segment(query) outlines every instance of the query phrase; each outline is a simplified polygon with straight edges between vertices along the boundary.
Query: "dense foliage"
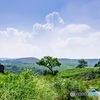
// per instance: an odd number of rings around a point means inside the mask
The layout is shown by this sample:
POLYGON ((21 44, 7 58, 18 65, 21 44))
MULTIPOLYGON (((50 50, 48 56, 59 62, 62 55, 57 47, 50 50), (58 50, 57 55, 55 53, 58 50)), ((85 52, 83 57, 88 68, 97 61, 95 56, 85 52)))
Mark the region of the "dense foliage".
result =
POLYGON ((0 73, 4 73, 4 67, 1 63, 0 66, 0 73))
POLYGON ((99 62, 95 64, 94 67, 96 67, 100 66, 100 61, 97 61, 99 62))
POLYGON ((87 62, 83 59, 79 60, 78 59, 78 64, 76 68, 83 68, 87 66, 87 62))
POLYGON ((53 67, 60 66, 61 66, 61 63, 57 60, 59 59, 48 56, 45 56, 45 57, 38 61, 37 63, 39 66, 43 66, 47 67, 52 75, 53 75, 57 72, 55 71, 53 71, 53 67))
POLYGON ((98 90, 100 90, 100 68, 96 67, 94 68, 84 68, 80 69, 80 68, 75 69, 71 69, 64 71, 59 72, 56 76, 49 75, 43 76, 45 75, 39 75, 35 72, 33 72, 29 70, 25 70, 21 73, 17 73, 15 74, 7 72, 5 72, 5 75, 1 74, 0 75, 0 100, 96 100, 99 98, 94 96, 93 97, 85 96, 73 96, 75 97, 70 96, 70 94, 72 91, 77 92, 88 92, 88 88, 90 87, 94 87, 98 90), (85 78, 86 72, 87 74, 92 72, 94 71, 96 73, 95 77, 89 80, 86 80, 85 78))

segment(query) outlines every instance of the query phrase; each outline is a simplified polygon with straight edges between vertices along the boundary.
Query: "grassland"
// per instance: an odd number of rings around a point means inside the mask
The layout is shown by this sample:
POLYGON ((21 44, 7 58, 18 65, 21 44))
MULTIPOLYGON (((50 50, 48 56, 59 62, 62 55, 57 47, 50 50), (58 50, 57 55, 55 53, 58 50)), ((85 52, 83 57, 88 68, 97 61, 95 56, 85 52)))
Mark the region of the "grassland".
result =
POLYGON ((25 70, 21 73, 16 73, 16 74, 8 72, 5 72, 5 75, 1 74, 0 75, 0 100, 98 100, 98 97, 96 96, 91 97, 87 96, 77 96, 71 97, 70 94, 72 91, 79 92, 88 92, 88 88, 91 87, 93 87, 97 89, 98 90, 100 90, 100 72, 98 73, 96 73, 95 77, 89 80, 86 80, 84 76, 87 74, 88 74, 99 69, 99 67, 95 67, 97 68, 92 68, 70 69, 59 72, 56 76, 48 75, 39 75, 35 72, 33 72, 27 69, 25 70))

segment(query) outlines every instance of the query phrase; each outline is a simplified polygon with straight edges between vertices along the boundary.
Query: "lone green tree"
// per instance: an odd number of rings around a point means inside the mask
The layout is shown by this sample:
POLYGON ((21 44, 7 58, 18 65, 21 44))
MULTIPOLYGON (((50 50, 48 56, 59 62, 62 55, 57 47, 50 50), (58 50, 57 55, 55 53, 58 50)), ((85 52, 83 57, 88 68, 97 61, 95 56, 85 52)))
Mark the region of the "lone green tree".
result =
POLYGON ((61 65, 61 63, 57 60, 59 59, 48 56, 44 56, 44 58, 40 58, 42 59, 35 63, 38 64, 40 66, 44 66, 48 68, 52 75, 54 74, 54 72, 53 67, 57 67, 56 66, 60 67, 61 65))
POLYGON ((99 67, 100 65, 100 61, 97 61, 99 62, 95 64, 94 67, 99 67))
POLYGON ((79 60, 78 59, 78 64, 76 68, 83 68, 87 66, 87 62, 83 59, 79 60))

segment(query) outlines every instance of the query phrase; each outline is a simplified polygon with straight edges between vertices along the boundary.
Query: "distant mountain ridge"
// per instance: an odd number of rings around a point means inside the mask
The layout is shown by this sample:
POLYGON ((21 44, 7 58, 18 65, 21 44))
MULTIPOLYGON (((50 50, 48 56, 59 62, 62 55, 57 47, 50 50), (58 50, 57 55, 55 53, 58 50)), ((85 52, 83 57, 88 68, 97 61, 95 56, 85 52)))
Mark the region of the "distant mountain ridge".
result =
POLYGON ((33 57, 28 57, 24 58, 19 58, 15 60, 20 61, 23 63, 34 63, 38 61, 40 59, 33 57))
POLYGON ((34 63, 38 61, 40 59, 33 57, 24 57, 26 58, 22 57, 24 58, 11 58, 13 59, 5 58, 2 59, 1 57, 0 59, 2 62, 6 62, 15 63, 34 63))
MULTIPOLYGON (((73 65, 77 65, 78 64, 78 60, 81 60, 79 59, 75 59, 63 58, 59 58, 58 60, 62 63, 69 63, 73 65)), ((95 66, 93 65, 98 62, 99 60, 100 62, 100 59, 83 59, 87 61, 89 67, 91 66, 95 66)))
MULTIPOLYGON (((27 57, 23 58, 11 58, 13 59, 9 58, 2 58, 0 59, 0 63, 4 65, 5 66, 5 70, 8 70, 12 72, 21 71, 19 70, 23 68, 34 69, 34 67, 39 74, 43 73, 43 70, 45 70, 45 67, 41 66, 39 66, 35 63, 40 59, 33 57, 27 57)), ((58 59, 61 64, 61 66, 59 67, 55 67, 54 70, 59 70, 60 71, 69 69, 73 69, 76 68, 77 64, 78 66, 78 60, 80 59, 76 59, 62 58, 58 58, 58 59)), ((100 62, 100 59, 85 59, 88 63, 88 67, 93 67, 99 60, 100 62)))
MULTIPOLYGON (((15 59, 11 58, 0 58, 0 62, 14 63, 35 63, 40 59, 33 57, 25 57, 21 58, 13 58, 15 59)), ((65 65, 63 66, 69 66, 69 65, 74 67, 75 66, 78 64, 78 60, 80 59, 76 59, 64 58, 58 58, 59 61, 63 64, 65 65)), ((100 62, 100 59, 85 59, 88 63, 89 68, 90 66, 94 66, 94 64, 98 62, 99 60, 100 62)))

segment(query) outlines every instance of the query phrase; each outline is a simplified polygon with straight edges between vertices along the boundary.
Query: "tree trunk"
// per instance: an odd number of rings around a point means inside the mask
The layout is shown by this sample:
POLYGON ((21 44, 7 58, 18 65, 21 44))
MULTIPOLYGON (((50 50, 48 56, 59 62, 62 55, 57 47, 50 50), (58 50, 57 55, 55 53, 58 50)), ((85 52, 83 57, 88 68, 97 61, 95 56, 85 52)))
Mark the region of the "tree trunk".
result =
POLYGON ((51 72, 52 76, 53 75, 53 71, 52 68, 49 68, 51 72))

